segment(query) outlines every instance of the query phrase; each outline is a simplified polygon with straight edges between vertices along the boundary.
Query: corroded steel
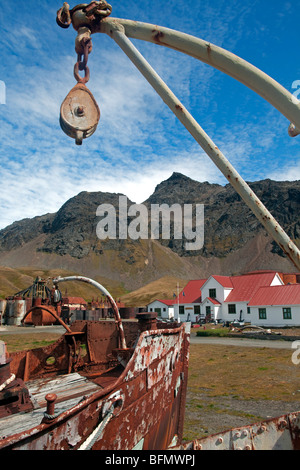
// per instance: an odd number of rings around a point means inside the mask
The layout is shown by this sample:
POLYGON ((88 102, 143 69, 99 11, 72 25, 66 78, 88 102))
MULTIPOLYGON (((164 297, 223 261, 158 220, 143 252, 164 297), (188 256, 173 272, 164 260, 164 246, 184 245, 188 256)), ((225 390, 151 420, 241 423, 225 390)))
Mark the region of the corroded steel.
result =
POLYGON ((91 34, 100 33, 104 33, 110 35, 112 30, 118 28, 124 30, 127 37, 138 39, 174 49, 189 55, 227 74, 245 85, 261 96, 282 113, 292 123, 292 128, 300 129, 300 101, 281 85, 262 71, 248 62, 234 54, 205 40, 191 35, 158 25, 125 19, 109 17, 104 17, 96 19, 87 16, 85 9, 86 5, 79 5, 70 11, 72 18, 72 24, 75 30, 79 30, 82 26, 89 27, 91 34))
MULTIPOLYGON (((59 323, 69 332, 71 332, 70 328, 65 323, 57 314, 54 308, 51 308, 51 306, 45 306, 41 305, 39 306, 35 306, 29 309, 24 316, 21 323, 23 324, 26 323, 26 318, 32 313, 37 312, 42 315, 43 310, 44 311, 50 314, 50 317, 52 317, 59 323)), ((34 322, 35 326, 39 323, 34 322)))
POLYGON ((59 26, 63 28, 68 28, 72 22, 70 12, 69 4, 66 2, 65 1, 62 8, 58 10, 56 19, 59 26))
MULTIPOLYGON (((157 25, 124 19, 114 18, 110 17, 96 23, 88 25, 93 34, 99 32, 110 35, 113 28, 124 28, 126 36, 132 38, 150 42, 159 45, 171 48, 191 56, 217 69, 239 81, 266 100, 299 129, 300 129, 300 101, 281 85, 265 73, 240 57, 230 52, 207 41, 185 33, 157 25)), ((77 19, 73 18, 73 25, 77 19)), ((79 29, 77 23, 75 29, 79 29)))
MULTIPOLYGON (((30 356, 27 360, 27 386, 33 398, 33 390, 48 386, 57 397, 47 395, 39 419, 38 408, 32 413, 26 413, 26 426, 21 432, 22 422, 16 422, 12 416, 2 424, 0 419, 0 449, 52 449, 57 450, 86 448, 107 450, 112 449, 132 449, 137 446, 147 449, 163 449, 168 447, 175 437, 180 442, 182 438, 189 353, 189 328, 183 324, 179 327, 174 325, 167 329, 146 330, 141 333, 143 326, 138 322, 128 322, 124 325, 128 344, 135 346, 123 367, 113 353, 118 347, 118 338, 115 333, 114 322, 102 322, 77 322, 72 325, 72 332, 86 347, 86 355, 78 358, 70 375, 64 375, 68 368, 68 354, 73 354, 69 347, 71 334, 67 333, 53 345, 29 352, 30 356), (71 389, 67 391, 66 381, 59 390, 59 381, 67 380, 70 376, 71 389), (54 363, 46 368, 46 358, 50 355, 54 357, 54 363), (77 392, 76 383, 80 378, 82 384, 77 392), (87 386, 97 388, 92 393, 87 391, 87 386), (110 412, 110 419, 105 420, 110 412)), ((25 367, 26 352, 12 354, 12 370, 17 371, 22 375, 25 367)), ((149 320, 142 317, 141 322, 149 320)), ((42 399, 35 397, 35 402, 42 399)))
POLYGON ((6 344, 0 341, 0 419, 7 416, 20 412, 28 411, 34 409, 30 399, 28 391, 23 381, 14 374, 11 370, 11 366, 12 358, 8 357, 5 345, 6 344))
POLYGON ((89 72, 86 66, 86 72, 88 75, 85 75, 84 79, 80 79, 78 69, 78 63, 77 61, 74 72, 78 79, 78 83, 71 90, 61 105, 60 116, 60 125, 65 133, 76 140, 76 145, 81 145, 83 139, 92 135, 96 130, 100 117, 100 110, 90 90, 85 86, 85 82, 88 80, 89 72))
MULTIPOLYGON (((123 326, 117 307, 112 303, 118 331, 113 331, 107 322, 75 322, 67 333, 53 345, 39 350, 17 353, 11 357, 11 368, 22 377, 26 378, 28 387, 33 386, 29 379, 49 379, 49 387, 53 386, 52 378, 58 375, 64 384, 71 382, 73 386, 67 400, 80 397, 79 401, 59 409, 59 403, 53 408, 56 397, 46 395, 47 409, 42 421, 17 432, 8 427, 10 435, 5 435, 0 442, 0 448, 41 449, 167 449, 256 449, 299 449, 299 412, 249 426, 235 429, 177 447, 173 446, 175 437, 180 443, 182 435, 187 379, 189 344, 189 333, 185 324, 161 330, 154 317, 146 313, 140 316, 139 323, 123 326), (75 386, 75 381, 78 387, 100 387, 98 389, 80 394, 75 386), (82 344, 86 349, 85 355, 81 350, 82 344)), ((300 267, 299 251, 275 220, 224 156, 132 44, 127 37, 137 38, 176 49, 195 57, 234 77, 265 98, 291 121, 290 135, 296 135, 300 126, 300 102, 267 75, 231 53, 199 39, 157 26, 105 17, 111 13, 111 8, 105 1, 93 2, 88 5, 82 4, 70 10, 67 2, 58 13, 58 23, 63 27, 68 27, 71 22, 81 36, 83 27, 93 33, 100 32, 110 34, 223 173, 268 231, 296 265, 300 267)), ((84 133, 72 124, 67 124, 69 133, 75 127, 77 143, 81 143, 84 133)), ((78 119, 84 115, 84 106, 78 106, 71 111, 78 119)), ((83 42, 77 38, 77 48, 82 46, 83 42)), ((66 393, 66 384, 58 393, 66 393)), ((72 279, 92 283, 83 278, 72 279)), ((88 71, 84 58, 84 70, 88 71)))
POLYGON ((126 344, 123 327, 122 321, 119 312, 118 307, 115 301, 109 292, 99 283, 93 280, 86 277, 80 276, 71 276, 63 278, 57 278, 53 280, 54 284, 57 284, 61 282, 70 281, 77 281, 87 283, 95 287, 101 291, 107 298, 110 303, 113 310, 114 315, 117 328, 119 332, 120 338, 120 344, 121 348, 126 349, 126 344))

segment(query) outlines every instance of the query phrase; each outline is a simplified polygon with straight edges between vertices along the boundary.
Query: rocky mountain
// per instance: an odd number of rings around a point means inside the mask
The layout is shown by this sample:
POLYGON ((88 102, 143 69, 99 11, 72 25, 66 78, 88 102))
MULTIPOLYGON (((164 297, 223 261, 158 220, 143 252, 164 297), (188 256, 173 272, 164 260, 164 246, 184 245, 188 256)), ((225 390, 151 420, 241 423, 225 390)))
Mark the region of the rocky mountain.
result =
MULTIPOLYGON (((145 203, 147 205, 156 203, 160 204, 164 203, 171 205, 177 203, 182 204, 205 204, 205 242, 200 254, 206 257, 224 257, 242 247, 250 240, 259 233, 266 233, 264 228, 230 184, 223 186, 206 182, 200 183, 178 173, 174 173, 171 177, 157 186, 155 191, 145 203)), ((293 240, 300 242, 300 218, 299 214, 300 204, 300 181, 293 181, 279 182, 268 179, 252 183, 248 183, 255 193, 293 240)), ((180 248, 180 243, 172 240, 165 244, 182 256, 196 255, 200 252, 187 252, 180 248)), ((272 251, 283 255, 282 251, 278 248, 276 243, 272 241, 272 251)))
MULTIPOLYGON (((157 186, 154 192, 143 205, 149 216, 152 206, 165 204, 169 207, 176 204, 183 208, 189 205, 194 208, 199 204, 204 204, 204 243, 200 250, 186 249, 186 243, 190 239, 183 234, 182 239, 174 237, 174 218, 171 217, 171 231, 169 239, 150 239, 151 219, 147 218, 148 236, 143 239, 119 239, 121 223, 124 230, 124 214, 119 206, 120 198, 124 200, 124 195, 99 192, 82 192, 65 203, 58 212, 16 222, 0 231, 0 241, 1 265, 10 267, 31 266, 50 269, 57 268, 72 270, 84 275, 100 276, 123 283, 127 290, 131 290, 164 276, 174 276, 185 279, 207 276, 212 273, 221 274, 233 274, 256 269, 273 269, 285 271, 295 271, 294 267, 268 235, 256 218, 230 185, 223 186, 206 182, 198 182, 178 173, 174 173, 171 177, 157 186), (103 240, 98 239, 96 229, 102 218, 96 215, 97 208, 104 204, 115 209, 116 238, 103 240)), ((254 191, 294 241, 299 245, 300 237, 300 181, 282 181, 263 180, 249 184, 254 191)), ((125 219, 126 228, 135 227, 135 234, 140 230, 144 219, 138 219, 139 213, 135 213, 125 219)), ((135 204, 128 199, 128 208, 135 204)), ((196 222, 195 212, 192 219, 196 222)))

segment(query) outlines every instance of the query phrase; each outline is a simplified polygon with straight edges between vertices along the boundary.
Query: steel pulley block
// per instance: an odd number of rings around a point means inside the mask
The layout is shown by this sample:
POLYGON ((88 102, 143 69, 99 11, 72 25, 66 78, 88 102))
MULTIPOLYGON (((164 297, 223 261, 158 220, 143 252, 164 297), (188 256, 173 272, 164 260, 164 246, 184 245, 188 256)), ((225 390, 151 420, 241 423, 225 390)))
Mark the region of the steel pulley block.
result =
POLYGON ((77 145, 82 145, 82 140, 92 135, 96 130, 100 117, 100 111, 96 101, 95 100, 93 95, 84 83, 77 83, 67 96, 61 105, 60 116, 60 124, 63 131, 69 136, 75 139, 77 145))

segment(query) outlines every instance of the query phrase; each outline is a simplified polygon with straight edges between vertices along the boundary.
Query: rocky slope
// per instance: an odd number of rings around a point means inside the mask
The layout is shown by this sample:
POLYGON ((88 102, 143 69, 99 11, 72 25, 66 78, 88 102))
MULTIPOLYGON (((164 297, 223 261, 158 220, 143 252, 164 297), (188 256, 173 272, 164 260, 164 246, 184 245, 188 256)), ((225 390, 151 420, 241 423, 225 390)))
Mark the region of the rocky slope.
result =
MULTIPOLYGON (((294 267, 268 235, 262 226, 229 184, 225 186, 195 181, 179 173, 174 173, 171 177, 157 186, 153 194, 144 204, 150 215, 151 204, 181 204, 191 204, 204 204, 204 246, 199 250, 185 250, 186 239, 177 240, 171 230, 170 240, 151 240, 113 239, 99 240, 96 233, 96 228, 100 218, 96 216, 97 207, 101 204, 109 204, 115 207, 117 227, 119 220, 119 194, 96 192, 82 192, 65 203, 58 212, 16 222, 0 231, 0 265, 13 267, 32 266, 50 269, 57 268, 73 270, 84 275, 99 275, 122 283, 129 291, 163 276, 173 276, 184 279, 206 276, 213 272, 217 274, 233 274, 255 269, 274 269, 286 271, 295 271, 294 267)), ((300 181, 288 182, 275 182, 268 179, 250 184, 254 191, 296 243, 300 241, 300 219, 299 215, 300 181)), ((126 223, 130 224, 135 217, 130 217, 126 223)), ((134 204, 128 200, 128 207, 134 204)))

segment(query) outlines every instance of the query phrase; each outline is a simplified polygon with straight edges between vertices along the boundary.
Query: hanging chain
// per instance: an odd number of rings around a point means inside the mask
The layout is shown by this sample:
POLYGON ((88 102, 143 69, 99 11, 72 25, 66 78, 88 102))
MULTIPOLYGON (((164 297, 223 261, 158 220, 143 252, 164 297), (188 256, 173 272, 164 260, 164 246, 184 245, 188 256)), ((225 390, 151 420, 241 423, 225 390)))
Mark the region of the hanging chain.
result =
POLYGON ((89 5, 83 4, 78 5, 71 10, 68 3, 64 1, 63 7, 58 10, 56 20, 59 26, 63 28, 67 28, 71 25, 72 21, 72 14, 81 9, 89 21, 96 21, 109 16, 112 11, 112 6, 105 1, 107 0, 101 0, 99 1, 92 1, 89 5))
MULTIPOLYGON (((99 1, 93 1, 89 4, 82 4, 78 5, 71 10, 68 3, 64 1, 63 7, 58 11, 56 20, 59 26, 63 28, 68 28, 72 22, 72 17, 78 10, 85 14, 87 22, 87 27, 95 22, 97 22, 110 15, 112 11, 112 7, 108 4, 106 0, 101 0, 99 1)), ((88 55, 92 49, 92 42, 90 38, 85 37, 81 39, 79 51, 76 48, 77 54, 77 61, 74 67, 74 76, 78 83, 86 84, 89 80, 90 76, 90 72, 87 65, 88 59, 88 55), (84 77, 79 76, 79 71, 84 71, 84 77)))
POLYGON ((58 10, 56 19, 57 23, 60 27, 65 28, 65 29, 69 27, 72 21, 70 11, 69 4, 66 2, 65 1, 62 8, 58 10))
POLYGON ((83 53, 78 53, 77 56, 77 61, 74 67, 74 76, 78 83, 82 83, 84 84, 88 82, 90 77, 90 73, 89 69, 87 65, 88 61, 88 56, 92 49, 92 42, 90 38, 83 38, 81 42, 83 49, 83 53), (79 76, 79 71, 84 71, 84 77, 79 76))
POLYGON ((93 1, 87 6, 83 9, 83 10, 88 18, 92 19, 96 19, 97 17, 101 19, 110 15, 112 11, 112 6, 109 4, 104 0, 100 1, 93 1))

